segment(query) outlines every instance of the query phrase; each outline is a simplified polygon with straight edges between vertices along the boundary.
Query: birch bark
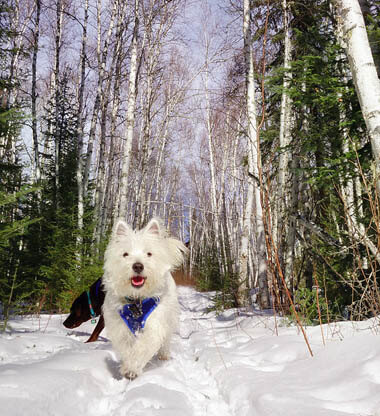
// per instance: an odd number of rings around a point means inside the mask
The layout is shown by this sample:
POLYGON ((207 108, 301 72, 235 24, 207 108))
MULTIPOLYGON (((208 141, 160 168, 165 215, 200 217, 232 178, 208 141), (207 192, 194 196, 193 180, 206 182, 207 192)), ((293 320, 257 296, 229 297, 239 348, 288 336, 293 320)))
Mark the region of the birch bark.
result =
POLYGON ((55 63, 54 68, 55 90, 55 124, 56 128, 55 135, 55 197, 54 201, 56 210, 59 205, 58 195, 60 183, 59 184, 60 168, 60 162, 61 140, 60 133, 57 129, 60 124, 59 121, 59 106, 60 94, 59 90, 60 70, 60 62, 61 44, 62 30, 63 10, 63 6, 61 0, 57 0, 56 5, 56 22, 55 45, 55 63))
MULTIPOLYGON (((96 184, 94 203, 95 209, 94 209, 96 220, 96 227, 94 231, 94 238, 97 244, 100 242, 105 219, 104 213, 106 210, 107 200, 107 196, 105 192, 107 180, 107 173, 106 164, 112 165, 113 153, 112 133, 114 135, 116 116, 120 97, 113 101, 113 106, 111 116, 111 142, 107 144, 107 132, 108 108, 110 103, 111 89, 112 82, 115 78, 114 85, 114 93, 116 83, 116 90, 118 93, 120 80, 120 72, 119 68, 121 56, 121 47, 123 39, 123 22, 125 18, 125 2, 120 11, 118 18, 115 42, 116 42, 109 70, 107 72, 107 77, 105 69, 103 71, 105 80, 100 98, 101 117, 100 128, 99 151, 97 167, 96 184)), ((105 66, 106 58, 101 59, 105 66)), ((109 39, 111 36, 111 31, 106 38, 109 39)))
POLYGON ((248 175, 247 180, 248 184, 247 199, 245 207, 242 234, 240 243, 239 274, 238 302, 242 304, 246 303, 248 286, 248 257, 249 239, 251 231, 251 221, 253 205, 253 201, 255 201, 256 215, 256 240, 258 280, 260 292, 260 306, 265 309, 270 307, 267 277, 266 246, 265 245, 265 233, 260 192, 255 180, 258 176, 258 171, 261 165, 259 157, 256 112, 254 68, 253 57, 251 45, 252 38, 251 34, 250 21, 251 7, 250 0, 244 0, 243 19, 244 53, 244 57, 246 69, 246 97, 248 129, 248 175))
POLYGON ((122 158, 123 157, 122 169, 120 181, 120 187, 119 210, 118 214, 120 218, 125 218, 127 214, 128 181, 128 176, 131 157, 132 146, 135 121, 136 95, 137 95, 136 86, 138 74, 138 43, 139 21, 139 0, 135 0, 134 5, 134 27, 131 48, 131 55, 128 91, 128 103, 125 141, 122 158))
POLYGON ((341 25, 350 67, 363 116, 369 133, 375 166, 376 184, 377 195, 380 195, 380 181, 379 177, 380 173, 380 84, 370 47, 363 17, 358 0, 334 0, 337 6, 338 18, 338 25, 341 25))
MULTIPOLYGON (((293 247, 289 247, 288 244, 294 245, 295 229, 295 224, 291 217, 288 215, 288 211, 294 209, 295 187, 297 188, 295 175, 293 172, 293 184, 289 186, 290 175, 289 168, 289 162, 292 156, 289 147, 291 140, 291 131, 292 125, 291 108, 292 102, 288 90, 292 74, 290 68, 292 47, 291 36, 291 30, 289 22, 290 7, 287 0, 282 1, 284 33, 284 69, 283 88, 281 104, 280 121, 279 143, 281 150, 279 161, 278 183, 279 187, 278 194, 277 215, 274 215, 277 244, 282 248, 281 253, 283 257, 284 265, 285 279, 288 289, 292 291, 293 281, 293 247)), ((294 157, 291 163, 295 162, 296 157, 294 157)))
POLYGON ((85 72, 86 68, 86 57, 87 35, 88 13, 88 0, 85 0, 84 11, 84 16, 82 38, 82 43, 80 61, 80 66, 81 70, 80 77, 80 83, 78 91, 78 119, 77 126, 78 148, 78 161, 76 174, 76 178, 78 190, 78 208, 77 221, 78 225, 77 246, 77 258, 80 259, 79 251, 83 241, 82 230, 83 230, 84 212, 84 201, 85 197, 84 192, 84 184, 83 180, 84 166, 83 147, 84 125, 83 109, 84 103, 85 72))
POLYGON ((209 156, 209 167, 211 182, 210 188, 211 196, 211 204, 212 216, 213 230, 215 235, 215 239, 217 250, 218 255, 222 254, 221 253, 220 240, 219 236, 218 211, 217 196, 216 198, 217 188, 215 170, 215 159, 213 137, 212 126, 211 113, 208 82, 209 80, 209 62, 208 64, 209 56, 209 39, 205 38, 206 50, 206 62, 204 88, 205 86, 206 114, 207 137, 209 156))
POLYGON ((87 191, 92 159, 97 124, 98 114, 104 99, 103 85, 105 73, 107 57, 108 55, 111 36, 113 31, 115 18, 119 2, 118 0, 114 0, 112 8, 111 17, 104 42, 103 46, 102 48, 101 35, 101 0, 97 0, 97 54, 99 70, 97 85, 97 91, 92 116, 85 160, 85 165, 83 177, 83 192, 86 196, 87 191))
POLYGON ((115 68, 113 77, 114 79, 112 99, 112 108, 110 126, 110 138, 108 160, 106 171, 106 183, 104 192, 105 198, 100 215, 100 224, 99 228, 101 237, 105 234, 109 221, 112 220, 112 207, 116 207, 115 200, 117 193, 117 175, 114 175, 115 169, 117 164, 115 162, 115 156, 117 153, 116 147, 120 144, 116 139, 116 135, 119 112, 120 101, 121 99, 120 92, 122 72, 123 52, 122 45, 124 41, 124 34, 128 26, 128 23, 126 18, 127 4, 128 3, 124 2, 118 19, 116 38, 117 39, 112 67, 115 68))
POLYGON ((289 22, 289 4, 287 0, 282 0, 283 16, 283 21, 285 37, 284 38, 284 68, 283 89, 281 101, 280 120, 279 143, 281 149, 280 152, 278 174, 278 205, 277 203, 278 218, 280 223, 277 232, 277 240, 279 244, 282 239, 281 235, 285 234, 286 212, 286 198, 289 190, 288 186, 289 172, 288 164, 291 157, 289 147, 291 135, 291 99, 288 91, 291 75, 290 69, 291 55, 292 44, 291 46, 291 36, 289 22))
MULTIPOLYGON (((32 69, 32 88, 31 93, 32 115, 32 123, 33 147, 34 158, 35 180, 38 185, 41 179, 40 161, 39 154, 39 147, 37 125, 37 58, 39 46, 40 23, 41 7, 41 0, 36 0, 35 24, 33 44, 32 69)), ((39 190, 37 194, 38 198, 39 202, 41 198, 41 193, 39 190)))

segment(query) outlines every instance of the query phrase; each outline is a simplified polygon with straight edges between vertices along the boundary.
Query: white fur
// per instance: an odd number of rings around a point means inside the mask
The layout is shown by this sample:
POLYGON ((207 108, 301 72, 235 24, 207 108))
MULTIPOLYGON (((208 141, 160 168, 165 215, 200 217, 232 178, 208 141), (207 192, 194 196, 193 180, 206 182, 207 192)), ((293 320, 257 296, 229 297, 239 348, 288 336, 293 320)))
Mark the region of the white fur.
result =
POLYGON ((187 249, 180 241, 167 236, 158 219, 152 219, 145 228, 139 231, 134 231, 123 221, 118 221, 114 228, 111 240, 106 250, 103 281, 106 293, 103 310, 107 334, 121 359, 121 373, 128 378, 133 378, 139 375, 150 359, 157 353, 160 359, 168 359, 170 339, 178 324, 179 308, 176 291, 176 286, 170 272, 183 262, 183 256, 187 249), (125 296, 140 299, 157 296, 161 299, 155 310, 151 313, 146 322, 143 330, 134 335, 126 325, 120 316, 119 311, 126 302, 125 296), (145 269, 139 274, 145 278, 145 284, 138 289, 131 285, 131 277, 136 274, 131 267, 136 263, 142 263, 145 269))

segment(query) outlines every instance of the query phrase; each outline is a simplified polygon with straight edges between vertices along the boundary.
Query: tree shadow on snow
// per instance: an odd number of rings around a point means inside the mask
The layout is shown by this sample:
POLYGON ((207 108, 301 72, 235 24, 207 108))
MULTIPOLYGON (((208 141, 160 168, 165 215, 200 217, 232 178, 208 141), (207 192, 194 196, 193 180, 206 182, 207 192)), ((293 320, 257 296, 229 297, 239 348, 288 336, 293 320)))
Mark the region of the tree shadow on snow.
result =
MULTIPOLYGON (((179 303, 183 310, 190 312, 207 313, 208 309, 208 305, 204 305, 196 304, 192 307, 189 307, 185 302, 180 299, 179 298, 179 303)), ((204 297, 206 298, 205 295, 204 297)))
POLYGON ((247 310, 238 309, 234 308, 234 309, 227 310, 216 316, 216 320, 223 322, 228 321, 232 321, 239 317, 255 317, 253 316, 268 317, 273 316, 274 312, 272 309, 264 310, 250 308, 247 310))

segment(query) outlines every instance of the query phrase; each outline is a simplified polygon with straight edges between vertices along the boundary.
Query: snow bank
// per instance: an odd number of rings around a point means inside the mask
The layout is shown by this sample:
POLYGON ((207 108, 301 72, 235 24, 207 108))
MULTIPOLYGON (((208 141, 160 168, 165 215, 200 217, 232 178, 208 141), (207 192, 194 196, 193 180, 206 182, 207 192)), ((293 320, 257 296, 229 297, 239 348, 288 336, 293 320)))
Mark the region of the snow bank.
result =
POLYGON ((33 318, 11 320, 12 333, 0 335, 0 412, 1 416, 89 415, 136 416, 249 415, 268 416, 287 415, 336 416, 343 415, 380 416, 380 329, 378 320, 371 320, 355 324, 344 322, 322 327, 326 343, 324 347, 320 327, 307 328, 307 334, 315 357, 310 356, 302 336, 295 327, 280 326, 273 316, 254 313, 240 313, 236 310, 227 311, 221 315, 203 313, 209 302, 207 295, 198 293, 191 289, 180 287, 179 291, 182 310, 180 331, 173 340, 172 359, 166 363, 153 359, 142 376, 131 382, 120 377, 117 359, 104 331, 96 343, 83 344, 93 329, 92 323, 86 323, 76 330, 68 330, 61 325, 66 316, 43 316, 39 319, 33 318))

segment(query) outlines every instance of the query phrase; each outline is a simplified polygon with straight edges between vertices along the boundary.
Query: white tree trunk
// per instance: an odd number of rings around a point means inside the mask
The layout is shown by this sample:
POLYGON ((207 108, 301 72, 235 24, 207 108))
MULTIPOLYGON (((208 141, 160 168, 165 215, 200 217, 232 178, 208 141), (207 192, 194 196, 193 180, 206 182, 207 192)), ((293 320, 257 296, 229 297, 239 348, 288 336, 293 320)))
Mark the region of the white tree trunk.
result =
POLYGON ((284 44, 284 68, 283 89, 281 101, 280 120, 279 145, 281 149, 279 158, 278 179, 278 193, 277 214, 279 222, 279 230, 276 225, 273 229, 278 231, 274 234, 278 243, 281 244, 281 235, 286 234, 286 202, 289 189, 289 166, 288 166, 291 155, 289 147, 291 136, 291 99, 288 91, 291 75, 290 69, 291 55, 292 44, 291 46, 291 36, 289 22, 289 4, 287 0, 282 0, 284 33, 285 33, 284 44))
MULTIPOLYGON (((256 146, 256 114, 254 90, 253 58, 251 48, 250 11, 250 0, 244 0, 243 19, 244 53, 246 69, 246 97, 248 129, 248 171, 252 173, 254 164, 253 157, 253 147, 256 146)), ((243 304, 247 302, 248 281, 248 255, 249 239, 251 231, 251 226, 253 203, 253 199, 255 188, 254 179, 248 174, 247 181, 247 198, 245 203, 244 214, 242 220, 242 233, 240 241, 239 256, 239 276, 238 299, 238 304, 243 304)))
MULTIPOLYGON (((32 132, 33 138, 34 168, 35 182, 39 185, 41 178, 40 160, 39 153, 39 147, 37 125, 37 58, 39 46, 40 23, 41 7, 41 0, 36 0, 36 11, 34 35, 33 46, 32 69, 32 89, 31 93, 32 109, 32 132)), ((38 191, 37 195, 39 203, 41 198, 41 193, 42 192, 38 191)))
POLYGON ((84 184, 83 180, 84 168, 83 147, 84 125, 83 106, 84 108, 84 96, 86 60, 87 33, 88 15, 88 0, 85 0, 82 39, 82 44, 80 60, 80 66, 81 70, 80 79, 80 84, 78 90, 78 121, 77 126, 78 148, 78 161, 76 174, 76 178, 78 190, 78 211, 77 218, 78 224, 77 247, 77 259, 80 260, 80 251, 83 240, 83 235, 82 235, 84 220, 84 201, 85 197, 84 192, 84 184))
POLYGON ((128 178, 131 156, 133 137, 135 123, 136 93, 137 95, 136 86, 138 71, 138 43, 139 21, 139 0, 135 0, 134 7, 134 28, 131 47, 131 55, 128 92, 128 106, 127 113, 125 142, 122 156, 123 158, 122 169, 120 181, 120 194, 118 214, 120 218, 125 218, 127 213, 128 181, 128 178))
POLYGON ((239 271, 239 283, 238 298, 240 303, 245 303, 244 299, 247 295, 248 283, 248 256, 249 238, 251 230, 251 221, 253 205, 253 201, 255 201, 256 215, 256 239, 257 260, 258 280, 260 291, 260 299, 261 307, 266 308, 270 307, 267 279, 267 267, 266 254, 265 233, 260 192, 257 182, 259 170, 261 165, 260 160, 260 155, 258 149, 258 136, 256 114, 254 66, 251 44, 251 38, 250 17, 251 9, 250 0, 244 0, 243 21, 244 49, 244 54, 246 69, 246 97, 247 111, 248 133, 248 178, 247 176, 248 188, 247 198, 244 215, 242 234, 240 244, 239 271))
MULTIPOLYGON (((212 130, 212 126, 210 102, 208 80, 209 82, 209 55, 209 40, 206 33, 205 45, 206 47, 206 62, 204 86, 205 90, 206 110, 206 117, 207 139, 209 155, 209 169, 211 181, 210 187, 211 199, 211 205, 213 229, 215 236, 215 240, 216 244, 217 254, 220 260, 221 250, 219 232, 219 223, 218 212, 217 195, 216 197, 217 190, 215 168, 215 161, 213 137, 212 130)), ((218 261, 219 265, 221 263, 218 261)))
POLYGON ((55 124, 56 128, 55 135, 55 208, 58 208, 59 203, 58 198, 59 189, 60 185, 59 181, 60 169, 60 165, 59 161, 60 157, 60 142, 61 140, 60 133, 57 129, 60 124, 59 121, 59 91, 60 69, 60 62, 61 44, 62 30, 63 10, 63 6, 61 0, 57 0, 56 5, 56 22, 55 45, 55 66, 54 70, 55 86, 55 124))
POLYGON ((338 24, 342 24, 343 37, 346 45, 346 52, 350 63, 350 67, 361 108, 371 141, 372 150, 375 163, 376 179, 376 187, 378 195, 380 195, 380 182, 379 178, 380 172, 380 84, 370 47, 363 17, 358 0, 334 0, 337 6, 338 16, 338 24))
POLYGON ((122 44, 124 40, 125 24, 124 26, 127 7, 127 2, 124 1, 122 9, 118 18, 118 26, 116 36, 117 41, 114 54, 115 59, 113 59, 114 63, 111 66, 115 68, 114 73, 114 77, 111 119, 110 124, 110 138, 108 160, 106 176, 105 200, 100 217, 101 224, 100 229, 100 234, 101 236, 105 235, 110 220, 112 220, 112 207, 118 206, 115 202, 117 194, 117 173, 115 176, 115 170, 117 163, 115 163, 115 156, 117 152, 116 148, 119 143, 116 139, 116 134, 118 117, 120 102, 120 96, 121 76, 123 56, 122 51, 122 44))
POLYGON ((97 91, 92 116, 85 160, 85 165, 83 177, 83 191, 86 196, 87 191, 91 167, 96 130, 99 111, 104 98, 103 83, 105 75, 105 70, 111 36, 113 31, 115 18, 119 4, 118 0, 113 1, 111 16, 104 43, 102 48, 101 35, 101 0, 97 0, 97 55, 99 71, 97 86, 97 91))
POLYGON ((296 222, 293 216, 297 211, 299 192, 299 178, 297 172, 300 166, 298 155, 294 155, 291 162, 292 180, 288 203, 288 207, 290 212, 287 231, 285 238, 285 243, 286 251, 284 254, 285 262, 284 267, 284 271, 287 287, 292 293, 294 286, 294 264, 295 254, 296 232, 296 222))

